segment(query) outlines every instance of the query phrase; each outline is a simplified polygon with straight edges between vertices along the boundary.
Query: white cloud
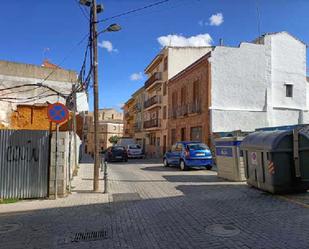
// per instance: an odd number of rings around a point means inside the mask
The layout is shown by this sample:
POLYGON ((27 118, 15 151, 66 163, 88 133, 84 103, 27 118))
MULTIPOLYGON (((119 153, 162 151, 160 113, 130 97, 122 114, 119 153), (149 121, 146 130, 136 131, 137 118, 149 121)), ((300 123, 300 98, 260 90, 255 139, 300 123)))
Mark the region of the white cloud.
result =
POLYGON ((203 34, 201 34, 194 36, 189 37, 185 37, 181 35, 172 35, 162 36, 158 38, 157 39, 161 46, 173 46, 186 47, 191 46, 196 47, 207 46, 211 46, 212 42, 212 40, 211 36, 207 33, 203 34))
POLYGON ((98 45, 99 47, 104 48, 109 52, 118 52, 118 50, 113 48, 113 44, 109 41, 104 41, 104 40, 100 43, 99 41, 98 45))
POLYGON ((138 72, 140 73, 135 73, 131 74, 130 79, 131 81, 135 81, 142 80, 143 79, 143 75, 142 72, 138 72))
POLYGON ((218 14, 213 14, 209 19, 211 27, 212 26, 218 26, 222 24, 224 20, 223 15, 222 13, 216 13, 218 14))

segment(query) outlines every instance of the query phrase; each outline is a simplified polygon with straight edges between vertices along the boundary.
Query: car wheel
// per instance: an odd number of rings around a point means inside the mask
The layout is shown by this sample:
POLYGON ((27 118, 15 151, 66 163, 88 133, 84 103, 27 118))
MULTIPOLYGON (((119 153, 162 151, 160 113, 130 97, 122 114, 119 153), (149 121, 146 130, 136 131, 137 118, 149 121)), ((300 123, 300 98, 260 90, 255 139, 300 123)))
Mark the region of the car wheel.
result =
POLYGON ((211 170, 212 168, 213 167, 209 165, 207 166, 206 167, 207 170, 211 170))
POLYGON ((165 159, 164 157, 163 162, 164 167, 169 167, 169 166, 168 162, 166 158, 165 159))
POLYGON ((181 160, 179 166, 181 171, 182 170, 183 171, 187 170, 187 167, 184 161, 185 160, 181 160))

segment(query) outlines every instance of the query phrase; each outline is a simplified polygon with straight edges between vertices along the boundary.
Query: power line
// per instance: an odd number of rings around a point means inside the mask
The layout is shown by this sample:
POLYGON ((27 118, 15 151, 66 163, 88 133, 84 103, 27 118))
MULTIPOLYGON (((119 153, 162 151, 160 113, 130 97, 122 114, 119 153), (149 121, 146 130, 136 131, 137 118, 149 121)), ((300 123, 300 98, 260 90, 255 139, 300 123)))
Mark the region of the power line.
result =
POLYGON ((106 18, 103 19, 98 21, 98 23, 103 22, 110 20, 127 15, 144 10, 149 8, 163 4, 171 0, 164 0, 162 1, 156 2, 152 4, 144 6, 144 7, 137 8, 126 12, 122 13, 106 18))
POLYGON ((81 6, 78 0, 74 1, 76 2, 79 8, 83 15, 87 20, 88 22, 90 19, 88 14, 87 16, 87 14, 83 8, 81 6))

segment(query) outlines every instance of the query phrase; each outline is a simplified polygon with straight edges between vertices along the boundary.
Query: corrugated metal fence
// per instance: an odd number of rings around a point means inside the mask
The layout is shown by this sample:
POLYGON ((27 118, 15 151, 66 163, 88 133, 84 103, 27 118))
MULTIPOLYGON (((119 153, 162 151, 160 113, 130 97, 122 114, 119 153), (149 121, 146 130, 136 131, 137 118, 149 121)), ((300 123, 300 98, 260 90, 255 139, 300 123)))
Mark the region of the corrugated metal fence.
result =
POLYGON ((50 139, 48 131, 13 130, 0 130, 0 198, 34 198, 47 197, 48 191, 48 178, 50 146, 50 139))

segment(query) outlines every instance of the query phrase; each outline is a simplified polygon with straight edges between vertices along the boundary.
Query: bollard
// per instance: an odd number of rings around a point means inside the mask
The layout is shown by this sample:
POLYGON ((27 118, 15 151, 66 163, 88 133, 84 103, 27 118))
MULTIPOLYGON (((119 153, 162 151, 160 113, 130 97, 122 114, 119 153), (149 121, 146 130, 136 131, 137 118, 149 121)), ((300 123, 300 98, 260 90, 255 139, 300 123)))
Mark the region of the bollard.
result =
POLYGON ((107 163, 104 159, 104 192, 102 193, 108 193, 108 178, 107 167, 107 163))

